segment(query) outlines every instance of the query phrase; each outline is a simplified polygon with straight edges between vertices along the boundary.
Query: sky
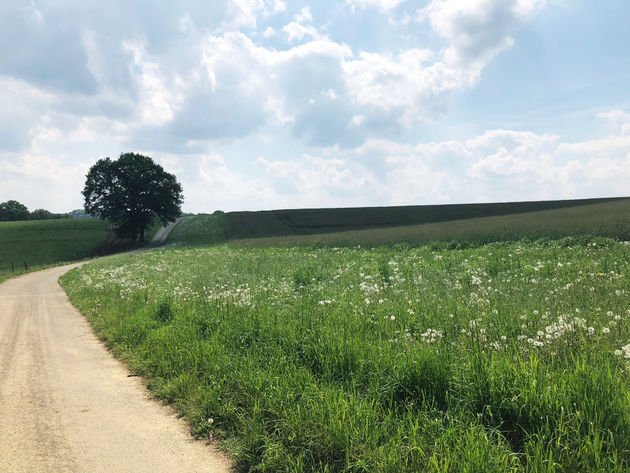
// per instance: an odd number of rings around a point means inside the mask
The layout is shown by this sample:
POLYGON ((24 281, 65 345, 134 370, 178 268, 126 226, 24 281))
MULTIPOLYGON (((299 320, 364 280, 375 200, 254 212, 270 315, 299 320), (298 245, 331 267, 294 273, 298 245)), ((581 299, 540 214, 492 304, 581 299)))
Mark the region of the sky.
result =
POLYGON ((0 0, 0 202, 15 199, 30 207, 60 212, 81 208, 86 173, 98 159, 133 151, 149 156, 176 176, 184 188, 184 212, 201 212, 284 208, 410 205, 630 196, 630 2, 617 0, 332 0, 311 1, 269 0, 179 1, 0 0))

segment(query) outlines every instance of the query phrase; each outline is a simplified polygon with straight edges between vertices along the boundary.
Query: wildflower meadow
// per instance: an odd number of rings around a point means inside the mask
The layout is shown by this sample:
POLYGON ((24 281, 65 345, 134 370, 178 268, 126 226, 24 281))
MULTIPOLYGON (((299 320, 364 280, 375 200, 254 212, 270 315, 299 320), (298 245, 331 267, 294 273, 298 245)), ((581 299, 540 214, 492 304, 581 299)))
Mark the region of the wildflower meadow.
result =
POLYGON ((73 270, 63 278, 62 285, 105 343, 137 373, 146 377, 155 396, 173 404, 190 424, 195 436, 212 438, 229 451, 242 471, 331 472, 621 472, 630 470, 630 244, 609 239, 567 239, 542 242, 498 243, 466 249, 397 246, 385 248, 286 248, 172 247, 140 254, 109 257, 73 270))

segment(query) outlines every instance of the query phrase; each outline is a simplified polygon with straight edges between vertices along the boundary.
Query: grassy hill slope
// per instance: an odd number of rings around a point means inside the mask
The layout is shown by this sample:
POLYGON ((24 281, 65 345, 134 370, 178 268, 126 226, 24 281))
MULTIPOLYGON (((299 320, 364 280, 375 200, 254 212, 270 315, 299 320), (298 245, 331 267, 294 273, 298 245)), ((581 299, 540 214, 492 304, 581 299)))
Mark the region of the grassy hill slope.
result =
POLYGON ((224 214, 220 213, 210 215, 203 214, 191 217, 183 220, 174 227, 167 239, 167 243, 174 243, 189 246, 198 246, 211 245, 224 242, 227 240, 226 225, 224 214))
MULTIPOLYGON (((99 256, 120 252, 145 245, 146 242, 132 242, 128 239, 119 239, 110 228, 109 223, 96 219, 70 219, 0 222, 0 282, 12 276, 55 264, 80 260, 88 257, 99 256)), ((162 225, 157 219, 146 231, 146 238, 148 242, 162 225)))
POLYGON ((22 273, 35 267, 40 267, 66 261, 76 260, 93 255, 106 240, 110 234, 107 223, 94 219, 64 219, 60 220, 25 221, 15 222, 0 222, 0 282, 14 274, 22 273), (15 272, 11 271, 13 262, 15 272))

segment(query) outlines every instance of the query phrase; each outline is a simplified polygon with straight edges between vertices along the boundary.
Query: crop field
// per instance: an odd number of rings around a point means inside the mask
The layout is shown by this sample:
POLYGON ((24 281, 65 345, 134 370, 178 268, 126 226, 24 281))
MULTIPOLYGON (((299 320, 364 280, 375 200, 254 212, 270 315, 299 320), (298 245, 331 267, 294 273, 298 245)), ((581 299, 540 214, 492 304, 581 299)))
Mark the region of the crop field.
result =
MULTIPOLYGON (((249 238, 237 238, 230 228, 234 213, 195 216, 177 225, 169 237, 168 242, 189 246, 210 245, 228 241, 232 247, 273 247, 314 246, 373 247, 402 244, 412 246, 426 245, 459 247, 476 246, 490 242, 549 239, 582 236, 588 237, 597 236, 610 237, 620 240, 630 240, 630 199, 615 199, 593 204, 593 203, 529 212, 523 212, 500 216, 472 217, 421 224, 313 234, 297 234, 249 238)), ((335 221, 335 209, 331 209, 330 221, 335 221)), ((545 202, 538 202, 538 207, 545 207, 545 202)), ((251 212, 251 216, 264 213, 251 212)), ((492 204, 479 204, 483 211, 483 206, 492 204)), ((258 221, 264 227, 265 221, 258 221)), ((257 232, 264 235, 264 229, 257 232)))
POLYGON ((7 222, 0 222, 0 281, 15 274, 19 274, 32 269, 61 262, 77 260, 85 257, 92 256, 98 247, 105 242, 110 232, 106 223, 95 219, 62 219, 54 220, 7 222))
POLYGON ((603 208, 610 203, 614 209, 616 203, 624 201, 627 210, 630 198, 601 198, 594 199, 491 203, 433 205, 415 206, 302 209, 247 212, 229 212, 224 215, 226 228, 230 239, 253 238, 294 235, 309 235, 325 233, 354 231, 427 224, 468 219, 478 219, 486 217, 517 216, 519 214, 565 209, 574 209, 573 215, 580 215, 580 207, 602 204, 603 208))
POLYGON ((462 250, 432 247, 352 248, 291 248, 171 247, 142 254, 110 257, 70 271, 62 280, 63 287, 109 347, 137 373, 146 376, 155 396, 172 403, 187 420, 196 436, 217 438, 244 471, 323 472, 628 472, 630 468, 630 243, 602 238, 568 238, 544 242, 495 243, 462 250))

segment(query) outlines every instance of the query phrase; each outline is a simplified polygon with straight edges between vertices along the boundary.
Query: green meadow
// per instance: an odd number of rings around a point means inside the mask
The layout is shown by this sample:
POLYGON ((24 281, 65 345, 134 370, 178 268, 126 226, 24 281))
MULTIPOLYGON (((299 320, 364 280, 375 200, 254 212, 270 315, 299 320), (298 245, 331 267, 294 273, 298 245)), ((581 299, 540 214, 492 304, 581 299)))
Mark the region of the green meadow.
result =
MULTIPOLYGON (((109 223, 96 219, 58 219, 55 220, 0 222, 0 282, 13 276, 47 267, 126 250, 146 244, 118 239, 110 228, 109 223)), ((157 222, 147 230, 147 239, 151 238, 161 225, 157 222)))
POLYGON ((237 248, 228 246, 203 246, 202 234, 210 230, 207 242, 225 240, 225 220, 219 215, 189 220, 171 239, 178 245, 141 254, 108 257, 69 272, 61 284, 107 345, 136 373, 145 376, 154 395, 174 405, 199 437, 212 437, 231 453, 240 471, 297 472, 622 472, 630 470, 630 243, 614 239, 585 237, 480 244, 466 248, 449 245, 354 247, 237 248))
POLYGON ((77 260, 94 255, 97 250, 106 240, 110 233, 108 226, 105 222, 94 219, 61 219, 56 220, 0 222, 0 281, 13 275, 50 265, 77 260))

